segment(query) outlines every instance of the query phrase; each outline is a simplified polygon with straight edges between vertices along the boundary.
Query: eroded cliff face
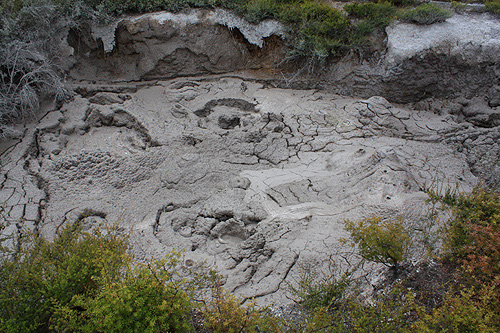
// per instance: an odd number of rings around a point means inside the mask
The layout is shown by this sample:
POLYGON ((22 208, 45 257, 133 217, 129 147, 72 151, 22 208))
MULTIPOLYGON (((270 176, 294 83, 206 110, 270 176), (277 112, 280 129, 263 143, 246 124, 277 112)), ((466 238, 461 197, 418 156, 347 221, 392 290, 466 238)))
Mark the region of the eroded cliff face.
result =
POLYGON ((74 48, 73 67, 68 71, 71 77, 78 80, 101 81, 121 81, 157 79, 166 79, 181 76, 221 73, 250 69, 277 68, 279 63, 284 59, 285 51, 279 37, 283 35, 283 26, 275 21, 266 21, 254 26, 225 10, 194 10, 186 14, 157 13, 122 19, 104 27, 83 27, 79 30, 71 31, 69 45, 74 48), (276 48, 275 43, 281 44, 276 48))
POLYGON ((420 26, 412 24, 396 24, 386 29, 386 49, 384 54, 368 62, 362 63, 356 61, 335 63, 327 71, 328 82, 340 85, 342 91, 363 96, 379 95, 398 103, 417 102, 427 98, 453 99, 460 96, 469 99, 479 96, 486 98, 493 107, 498 106, 498 89, 500 81, 500 21, 487 14, 468 14, 464 15, 455 15, 444 22, 427 26, 420 26), (342 80, 347 87, 343 87, 342 80))
POLYGON ((486 97, 491 106, 497 106, 500 81, 499 55, 500 51, 500 22, 487 14, 457 14, 445 22, 426 26, 407 24, 395 24, 387 28, 386 33, 373 36, 373 44, 378 46, 371 50, 372 54, 360 55, 353 52, 341 59, 337 59, 323 66, 315 66, 315 73, 308 73, 305 65, 285 61, 287 52, 284 29, 278 22, 268 20, 254 26, 224 10, 197 10, 184 14, 157 13, 122 19, 104 27, 85 27, 70 32, 69 43, 74 52, 72 67, 68 67, 70 77, 77 80, 98 81, 118 81, 160 79, 203 74, 216 74, 247 70, 266 70, 267 78, 274 86, 328 89, 335 93, 356 95, 367 98, 375 95, 382 96, 392 102, 402 103, 417 102, 427 98, 486 97))
MULTIPOLYGON (((469 96, 459 89, 464 83, 452 85, 450 97, 438 87, 446 87, 443 77, 465 77, 482 68, 496 69, 497 58, 481 58, 480 64, 469 62, 445 62, 461 53, 444 55, 427 48, 397 60, 392 48, 379 63, 357 63, 352 60, 329 67, 325 76, 290 78, 291 72, 278 77, 269 72, 280 61, 284 51, 274 24, 248 30, 265 31, 252 36, 238 22, 215 17, 213 12, 202 11, 183 16, 155 14, 120 20, 110 31, 101 31, 102 41, 89 34, 85 45, 74 44, 74 62, 68 73, 75 80, 67 86, 74 92, 71 100, 47 113, 38 123, 26 125, 24 138, 1 154, 1 201, 5 203, 6 235, 33 229, 50 238, 63 223, 83 218, 82 222, 88 229, 101 222, 119 223, 125 233, 130 231, 133 250, 139 261, 161 256, 174 249, 183 250, 186 267, 203 260, 226 277, 225 287, 243 298, 257 297, 261 303, 290 303, 285 286, 297 280, 303 266, 314 264, 317 272, 326 271, 333 260, 342 263, 351 252, 339 240, 346 236, 342 221, 374 216, 402 216, 416 239, 422 230, 431 235, 440 226, 427 223, 426 195, 420 191, 421 185, 437 183, 470 191, 480 177, 498 185, 499 139, 497 75, 487 85, 481 76, 475 76, 479 89, 468 83, 472 92, 487 91, 487 95, 469 96), (401 64, 417 64, 418 56, 424 56, 419 70, 440 77, 435 87, 407 79, 400 82, 398 92, 385 91, 400 78, 419 75, 401 64), (433 94, 408 106, 392 103, 380 95, 413 99, 412 84, 433 94), (390 61, 404 69, 387 75, 390 61), (346 97, 335 92, 359 92, 364 97, 346 97), (424 71, 433 56, 442 64, 424 71), (446 64, 459 71, 441 73, 438 69, 446 64), (307 89, 312 85, 325 89, 307 89)), ((412 259, 418 260, 422 254, 416 250, 412 259)))

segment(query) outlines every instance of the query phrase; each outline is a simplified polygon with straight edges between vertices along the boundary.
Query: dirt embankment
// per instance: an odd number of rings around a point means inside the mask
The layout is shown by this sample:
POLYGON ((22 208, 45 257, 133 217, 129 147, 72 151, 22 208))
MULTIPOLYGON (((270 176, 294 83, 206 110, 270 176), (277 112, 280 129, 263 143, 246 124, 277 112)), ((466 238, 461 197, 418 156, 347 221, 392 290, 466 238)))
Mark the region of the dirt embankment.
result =
POLYGON ((254 26, 223 10, 210 11, 199 10, 184 14, 157 13, 125 18, 105 27, 94 27, 86 26, 70 31, 68 41, 74 52, 70 63, 66 64, 70 77, 76 80, 101 81, 115 81, 165 79, 182 76, 216 74, 247 70, 260 70, 276 86, 286 87, 315 88, 319 87, 339 93, 367 97, 378 95, 397 103, 417 102, 427 98, 453 99, 460 96, 469 99, 479 96, 485 97, 492 107, 498 106, 500 47, 500 21, 485 14, 456 15, 445 22, 428 26, 397 24, 387 28, 386 32, 373 36, 373 46, 367 55, 353 51, 341 59, 334 59, 325 64, 317 64, 312 74, 310 63, 286 61, 287 50, 284 40, 283 28, 278 22, 266 21, 254 26))

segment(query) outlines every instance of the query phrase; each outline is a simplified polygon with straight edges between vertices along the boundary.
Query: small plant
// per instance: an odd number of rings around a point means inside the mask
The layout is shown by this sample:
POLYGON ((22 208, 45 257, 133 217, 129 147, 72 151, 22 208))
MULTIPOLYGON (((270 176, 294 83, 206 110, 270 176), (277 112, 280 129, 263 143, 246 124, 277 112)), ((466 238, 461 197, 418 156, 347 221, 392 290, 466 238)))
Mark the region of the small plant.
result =
POLYGON ((458 1, 452 1, 451 4, 451 9, 456 12, 459 13, 463 13, 465 10, 467 6, 468 5, 458 1))
POLYGON ((345 298, 341 304, 335 308, 329 308, 321 307, 309 312, 306 318, 305 323, 298 326, 295 331, 302 332, 327 332, 331 333, 354 332, 411 332, 411 325, 415 318, 415 314, 419 312, 420 308, 415 302, 413 294, 405 289, 396 288, 384 295, 373 296, 370 305, 357 299, 358 293, 345 298))
POLYGON ((276 18, 275 16, 281 11, 280 5, 277 1, 273 0, 255 0, 247 3, 246 9, 246 13, 245 17, 248 21, 253 23, 257 23, 265 19, 269 19, 276 18))
POLYGON ((374 27, 384 27, 388 25, 394 18, 397 11, 397 8, 388 2, 372 3, 370 2, 361 4, 356 2, 344 6, 344 10, 352 16, 359 19, 365 19, 374 27))
POLYGON ((196 279, 205 279, 200 275, 194 275, 190 281, 180 277, 180 254, 173 252, 163 259, 142 264, 133 264, 133 257, 127 254, 128 237, 120 235, 116 228, 95 228, 89 232, 83 230, 81 224, 77 223, 63 227, 52 242, 32 234, 21 239, 21 250, 14 256, 0 256, 0 332, 11 332, 55 331, 60 332, 148 332, 171 331, 186 332, 192 330, 190 312, 193 307, 192 300, 196 285, 196 279))
POLYGON ((420 308, 420 316, 419 320, 412 324, 412 330, 420 332, 498 332, 500 319, 498 312, 492 311, 490 305, 493 301, 498 303, 497 294, 490 288, 482 288, 479 293, 469 289, 462 290, 458 295, 447 294, 443 305, 434 309, 428 313, 423 312, 420 308))
POLYGON ((405 21, 422 25, 428 25, 440 22, 444 22, 448 18, 450 18, 453 14, 449 11, 435 4, 430 3, 426 4, 423 4, 415 8, 408 11, 403 15, 402 19, 405 21))
POLYGON ((20 240, 21 245, 20 252, 13 257, 0 258, 0 332, 28 332, 39 329, 47 330, 53 317, 57 306, 63 306, 70 303, 74 295, 92 295, 99 286, 99 280, 104 273, 110 276, 119 275, 119 269, 131 259, 125 254, 129 242, 124 238, 110 232, 105 234, 97 230, 91 233, 83 232, 80 225, 72 225, 63 228, 53 242, 49 242, 38 236, 31 234, 20 240))
POLYGON ((445 191, 444 195, 428 189, 426 191, 432 200, 441 203, 452 212, 452 216, 448 222, 446 231, 445 246, 449 260, 460 266, 456 274, 469 285, 467 294, 452 297, 448 300, 449 308, 453 307, 454 311, 450 312, 445 308, 436 310, 433 314, 432 322, 436 323, 449 322, 478 331, 497 331, 500 315, 500 292, 498 288, 500 281, 500 193, 491 188, 478 186, 470 193, 459 193, 455 191, 445 191), (465 316, 464 313, 472 310, 485 314, 481 320, 465 316), (483 330, 483 325, 488 328, 483 330))
POLYGON ((57 100, 63 99, 66 93, 60 78, 48 60, 39 52, 29 44, 18 41, 13 41, 3 45, 0 51, 0 62, 1 66, 0 75, 0 123, 10 123, 16 119, 26 117, 33 114, 39 105, 39 98, 40 94, 48 93, 54 95, 57 100))
POLYGON ((288 288, 293 296, 295 301, 311 311, 320 308, 331 309, 339 307, 344 300, 345 295, 348 289, 354 286, 354 282, 351 271, 340 272, 335 265, 328 274, 321 273, 311 265, 303 265, 296 283, 289 283, 288 288))
POLYGON ((419 307, 415 302, 415 298, 412 292, 397 286, 384 295, 376 295, 373 299, 373 304, 364 304, 355 300, 351 300, 348 310, 349 315, 346 320, 350 332, 412 332, 411 328, 411 324, 414 319, 413 315, 419 311, 419 307))
POLYGON ((383 2, 375 3, 369 2, 361 4, 356 2, 345 5, 344 9, 350 16, 359 20, 355 25, 353 40, 354 43, 358 43, 362 41, 364 37, 370 34, 377 29, 382 29, 389 25, 395 18, 398 10, 395 6, 388 2, 383 2))
POLYGON ((444 195, 440 195, 430 190, 427 190, 432 200, 441 202, 451 210, 452 216, 448 224, 446 246, 456 260, 463 264, 466 271, 483 281, 491 281, 500 278, 500 193, 490 189, 479 186, 469 194, 450 193, 448 190, 444 195))
POLYGON ((186 332, 194 330, 190 322, 191 296, 186 281, 179 276, 180 254, 173 252, 163 259, 145 264, 128 265, 124 274, 117 278, 104 274, 97 283, 102 286, 96 294, 87 295, 83 294, 75 295, 67 305, 58 307, 54 316, 52 327, 57 330, 76 332, 162 332, 171 331, 186 332))
POLYGON ((485 10, 489 12, 496 15, 500 15, 500 0, 493 0, 489 1, 486 1, 485 4, 485 10))
POLYGON ((412 243, 408 233, 404 228, 402 218, 398 217, 393 220, 383 220, 379 217, 373 217, 356 222, 345 220, 345 228, 350 234, 351 246, 357 246, 362 257, 367 260, 381 263, 390 267, 394 270, 396 275, 398 274, 399 266, 401 262, 407 259, 409 250, 412 243))
POLYGON ((205 321, 203 327, 215 333, 233 333, 246 332, 250 333, 267 332, 278 332, 282 331, 282 326, 280 321, 271 315, 266 310, 259 309, 254 301, 245 306, 241 305, 242 302, 233 295, 229 293, 216 283, 212 290, 212 296, 205 304, 202 310, 205 321))
POLYGON ((351 24, 346 16, 339 11, 326 4, 308 0, 302 2, 292 1, 281 6, 281 11, 277 14, 278 19, 287 24, 293 39, 293 48, 289 55, 289 59, 312 57, 322 62, 328 57, 332 55, 338 55, 349 48, 352 28, 351 24))
POLYGON ((42 1, 38 3, 33 3, 29 1, 8 1, 2 8, 2 14, 0 18, 0 125, 8 125, 18 120, 34 115, 39 106, 39 99, 47 97, 51 97, 58 101, 66 97, 66 92, 57 67, 53 65, 51 56, 55 55, 54 45, 59 45, 56 41, 64 27, 70 25, 71 21, 67 19, 65 14, 49 1, 42 1))

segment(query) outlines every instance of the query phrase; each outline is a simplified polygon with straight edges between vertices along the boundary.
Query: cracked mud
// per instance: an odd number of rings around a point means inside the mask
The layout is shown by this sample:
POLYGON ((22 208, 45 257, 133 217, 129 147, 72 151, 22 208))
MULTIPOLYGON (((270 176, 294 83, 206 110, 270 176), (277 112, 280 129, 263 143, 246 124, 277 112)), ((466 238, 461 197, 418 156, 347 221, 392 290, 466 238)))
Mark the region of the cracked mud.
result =
POLYGON ((410 225, 424 212, 426 195, 420 191, 421 185, 439 181, 466 190, 471 189, 492 160, 499 159, 500 128, 476 126, 452 114, 440 115, 414 107, 392 105, 380 96, 361 100, 318 91, 268 88, 253 79, 222 75, 202 78, 195 77, 107 87, 85 86, 85 94, 77 95, 59 109, 48 113, 36 127, 28 129, 22 141, 10 147, 2 156, 1 196, 9 226, 3 233, 19 233, 33 228, 51 238, 63 222, 79 219, 84 211, 88 216, 82 221, 88 229, 99 222, 118 223, 124 231, 131 230, 133 251, 140 261, 161 256, 173 249, 184 250, 185 262, 204 261, 225 276, 227 289, 244 298, 256 297, 264 303, 288 303, 285 285, 298 276, 301 265, 314 260, 320 270, 330 259, 340 258, 344 250, 339 240, 346 236, 342 221, 378 215, 387 216, 397 214, 405 217, 410 225))

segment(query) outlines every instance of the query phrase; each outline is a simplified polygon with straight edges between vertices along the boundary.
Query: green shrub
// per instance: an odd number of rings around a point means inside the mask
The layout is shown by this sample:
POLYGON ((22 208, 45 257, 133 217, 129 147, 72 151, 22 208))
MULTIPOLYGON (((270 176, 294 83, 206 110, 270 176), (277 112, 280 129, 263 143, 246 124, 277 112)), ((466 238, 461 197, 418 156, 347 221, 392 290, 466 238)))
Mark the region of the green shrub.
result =
POLYGON ((304 3, 298 4, 289 4, 283 7, 283 11, 278 18, 288 24, 294 36, 292 57, 308 57, 312 56, 318 59, 323 60, 332 55, 337 55, 349 48, 352 30, 352 26, 347 17, 337 10, 328 5, 311 1, 305 1, 304 3))
POLYGON ((419 306, 415 304, 413 293, 396 288, 385 295, 380 295, 373 297, 370 304, 365 303, 357 299, 358 294, 354 294, 346 299, 335 308, 326 308, 322 307, 310 312, 303 324, 298 327, 295 331, 304 332, 327 332, 332 333, 355 332, 364 332, 368 333, 377 332, 383 333, 388 332, 412 332, 411 326, 414 314, 421 311, 419 306))
POLYGON ((446 205, 452 212, 452 217, 448 223, 446 239, 446 246, 455 260, 464 265, 465 272, 469 273, 481 281, 485 282, 500 279, 500 193, 487 188, 477 187, 469 194, 460 194, 447 191, 444 195, 440 195, 435 192, 428 190, 431 200, 439 201, 446 205))
POLYGON ((0 332, 28 332, 39 329, 47 330, 55 312, 56 307, 70 304, 74 295, 94 295, 99 287, 99 281, 103 275, 111 277, 117 276, 121 267, 129 262, 130 258, 126 253, 128 243, 126 239, 110 232, 106 234, 100 231, 95 231, 91 233, 83 232, 80 225, 64 227, 52 243, 32 234, 22 241, 20 252, 11 260, 4 257, 0 263, 0 332))
POLYGON ((447 300, 453 304, 447 308, 454 308, 453 312, 447 312, 445 307, 434 312, 431 322, 437 325, 443 322, 470 327, 471 331, 497 331, 500 320, 500 291, 498 287, 500 283, 500 193, 490 188, 478 186, 470 193, 459 193, 448 190, 443 194, 427 189, 430 199, 441 203, 451 211, 452 215, 447 224, 445 239, 445 245, 449 259, 459 265, 458 276, 472 287, 466 294, 447 300), (483 315, 480 320, 468 317, 464 313, 473 310, 483 315), (489 330, 493 326, 496 330, 489 330), (483 325, 488 328, 483 330, 483 325))
POLYGON ((53 321, 52 327, 58 331, 77 332, 163 332, 171 331, 186 332, 193 330, 190 320, 190 312, 192 308, 191 300, 192 296, 186 288, 186 281, 180 278, 178 274, 179 270, 180 254, 172 253, 163 259, 146 264, 127 265, 125 273, 118 278, 103 275, 98 283, 102 286, 96 294, 91 295, 79 294, 75 295, 69 303, 63 306, 58 306, 53 321))
POLYGON ((344 10, 352 16, 359 19, 369 19, 374 21, 376 26, 385 26, 389 24, 394 17, 398 9, 388 2, 371 3, 371 2, 361 4, 356 2, 345 5, 344 10))
POLYGON ((500 0, 494 0, 490 1, 486 1, 485 4, 486 11, 490 12, 497 15, 500 15, 500 0))
POLYGON ((246 12, 245 17, 248 21, 253 23, 257 23, 265 19, 270 19, 274 18, 279 14, 281 10, 280 5, 277 1, 273 0, 253 0, 255 1, 250 1, 246 7, 246 12))
POLYGON ((396 16, 398 9, 389 2, 370 3, 370 2, 362 4, 355 2, 344 6, 344 10, 352 17, 359 19, 355 27, 355 34, 353 38, 354 42, 358 42, 362 40, 363 37, 372 33, 376 28, 384 28, 392 22, 396 16))
POLYGON ((423 4, 415 8, 408 11, 403 15, 402 19, 408 22, 414 23, 422 25, 427 25, 440 22, 444 22, 448 18, 452 16, 451 12, 435 4, 430 3, 428 4, 423 4))
POLYGON ((251 301, 246 305, 242 305, 242 301, 226 291, 219 285, 212 287, 212 293, 211 297, 205 304, 202 310, 204 320, 203 327, 215 333, 236 333, 243 332, 248 333, 271 332, 283 332, 283 326, 280 320, 272 315, 265 309, 261 309, 257 307, 255 301, 251 301))
POLYGON ((141 264, 132 264, 133 258, 127 254, 128 238, 117 234, 113 229, 96 229, 91 232, 82 231, 81 224, 77 223, 63 228, 56 236, 53 243, 34 235, 21 240, 21 251, 12 258, 3 256, 0 265, 0 332, 56 331, 61 332, 148 332, 171 331, 186 332, 192 330, 190 319, 190 312, 193 307, 192 301, 195 285, 179 276, 180 253, 172 253, 162 260, 141 264))
POLYGON ((451 8, 452 10, 458 13, 463 13, 465 10, 467 6, 467 4, 460 2, 456 1, 452 1, 451 4, 451 8))
POLYGON ((412 242, 402 223, 400 216, 393 220, 387 220, 383 221, 381 217, 373 217, 356 222, 345 220, 345 228, 350 234, 350 240, 352 246, 356 245, 358 247, 360 254, 364 259, 384 264, 393 268, 398 274, 399 263, 406 259, 412 242))
POLYGON ((478 293, 472 290, 463 290, 457 295, 448 294, 445 299, 443 305, 434 309, 428 313, 420 311, 420 318, 412 326, 413 331, 421 332, 498 332, 500 320, 499 313, 491 310, 490 304, 494 301, 498 302, 497 295, 491 288, 484 288, 478 293))
POLYGON ((412 315, 417 312, 419 308, 415 303, 413 293, 409 291, 396 287, 390 291, 385 295, 381 294, 374 297, 371 305, 362 303, 352 299, 348 306, 349 316, 347 317, 348 331, 355 332, 395 332, 411 332, 412 315))
POLYGON ((346 293, 349 288, 354 286, 354 282, 352 278, 352 271, 341 272, 334 266, 328 274, 318 271, 317 268, 311 265, 305 265, 301 267, 300 274, 295 284, 289 283, 288 288, 294 298, 294 301, 300 304, 309 310, 313 310, 321 308, 330 309, 340 306, 344 299, 346 293))
POLYGON ((402 7, 414 5, 419 3, 419 0, 388 0, 389 3, 395 6, 402 7))

